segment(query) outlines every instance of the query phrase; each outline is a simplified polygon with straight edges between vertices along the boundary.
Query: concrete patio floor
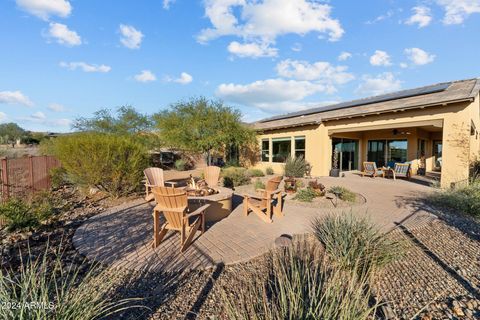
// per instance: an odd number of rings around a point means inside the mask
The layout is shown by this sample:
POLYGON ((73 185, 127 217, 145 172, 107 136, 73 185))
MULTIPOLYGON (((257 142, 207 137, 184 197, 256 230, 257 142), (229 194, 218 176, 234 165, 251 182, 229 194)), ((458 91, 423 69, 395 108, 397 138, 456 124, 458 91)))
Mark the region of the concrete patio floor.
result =
MULTIPOLYGON (((253 212, 247 217, 243 216, 241 204, 236 207, 229 217, 210 226, 204 234, 198 237, 186 252, 179 253, 179 233, 170 232, 160 246, 154 250, 150 245, 153 231, 152 214, 153 203, 147 203, 141 199, 113 208, 86 221, 76 232, 73 239, 75 246, 80 253, 90 259, 114 266, 137 270, 162 271, 180 271, 190 269, 209 268, 221 263, 228 265, 249 260, 262 254, 272 247, 276 238, 283 234, 301 234, 309 231, 312 218, 334 212, 347 212, 351 211, 355 214, 366 215, 383 230, 387 231, 401 224, 411 229, 435 219, 434 215, 418 208, 417 200, 427 193, 432 192, 432 188, 409 181, 362 177, 354 174, 348 174, 343 178, 324 177, 317 179, 328 187, 336 185, 344 186, 364 196, 366 200, 365 204, 347 208, 330 209, 295 206, 287 202, 284 209, 284 217, 274 219, 272 224, 263 223, 253 212)), ((238 197, 237 202, 242 199, 238 197)))

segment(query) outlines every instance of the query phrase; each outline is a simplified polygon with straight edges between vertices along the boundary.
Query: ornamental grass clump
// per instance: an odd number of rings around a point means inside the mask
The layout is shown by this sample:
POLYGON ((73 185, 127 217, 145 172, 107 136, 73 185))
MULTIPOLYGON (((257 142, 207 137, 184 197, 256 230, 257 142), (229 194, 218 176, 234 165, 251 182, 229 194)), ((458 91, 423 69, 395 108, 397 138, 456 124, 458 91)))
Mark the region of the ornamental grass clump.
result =
POLYGON ((2 304, 0 311, 0 318, 24 320, 37 319, 80 319, 84 320, 97 319, 108 316, 129 308, 138 307, 146 308, 137 304, 140 299, 124 299, 116 301, 108 297, 114 292, 114 284, 110 275, 100 270, 99 266, 93 266, 83 276, 80 272, 81 268, 71 264, 66 267, 58 251, 53 259, 47 255, 48 250, 41 256, 35 259, 31 257, 26 261, 22 261, 19 270, 1 270, 0 275, 0 300, 2 304))
POLYGON ((223 178, 223 186, 231 188, 235 187, 248 184, 251 182, 250 176, 248 174, 247 169, 240 167, 230 167, 223 169, 221 175, 223 178))
POLYGON ((265 176, 264 172, 262 170, 258 169, 249 169, 248 172, 249 176, 252 177, 261 177, 265 176))
POLYGON ((357 270, 363 275, 371 275, 373 271, 386 265, 398 257, 402 250, 399 243, 389 239, 387 235, 381 232, 365 217, 359 217, 352 213, 348 214, 330 214, 324 217, 316 218, 312 221, 312 226, 313 232, 317 239, 324 245, 326 252, 332 260, 341 268, 347 270, 357 270))
POLYGON ((293 200, 297 200, 303 202, 312 202, 314 198, 315 198, 319 195, 315 192, 315 190, 309 187, 308 187, 304 189, 301 189, 298 191, 293 199, 293 200))
POLYGON ((334 186, 330 188, 329 188, 328 192, 335 194, 342 200, 348 202, 355 202, 356 198, 356 194, 350 190, 344 187, 338 186, 334 186))
POLYGON ((471 215, 478 218, 480 217, 480 180, 477 179, 476 181, 467 186, 454 188, 446 190, 443 190, 430 194, 427 199, 431 204, 435 206, 449 209, 458 212, 471 215))
POLYGON ((256 320, 291 319, 320 319, 324 320, 349 319, 361 320, 373 318, 377 305, 369 305, 370 292, 367 278, 356 273, 348 272, 331 264, 318 243, 312 239, 302 238, 294 241, 291 246, 270 251, 265 258, 265 266, 260 271, 258 268, 245 270, 251 273, 232 295, 222 294, 229 319, 252 319, 256 320))

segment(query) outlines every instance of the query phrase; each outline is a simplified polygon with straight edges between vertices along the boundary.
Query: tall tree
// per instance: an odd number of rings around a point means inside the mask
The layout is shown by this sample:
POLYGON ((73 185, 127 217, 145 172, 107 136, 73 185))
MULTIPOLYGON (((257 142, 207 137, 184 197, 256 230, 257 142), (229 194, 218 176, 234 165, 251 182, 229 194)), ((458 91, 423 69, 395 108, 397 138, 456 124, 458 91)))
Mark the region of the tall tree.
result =
POLYGON ((13 148, 17 140, 27 135, 27 132, 22 128, 15 123, 6 123, 4 124, 0 124, 0 136, 3 142, 3 143, 7 143, 12 144, 13 148))
POLYGON ((229 146, 239 146, 254 141, 255 137, 255 133, 241 121, 241 113, 237 110, 224 105, 221 101, 213 100, 209 100, 203 97, 200 97, 177 103, 170 106, 170 108, 154 115, 154 119, 162 141, 165 145, 176 148, 196 152, 206 153, 209 165, 211 162, 211 155, 212 151, 220 151, 229 146))
POLYGON ((84 117, 78 118, 74 121, 73 128, 82 131, 89 131, 105 133, 128 134, 135 134, 149 132, 152 128, 152 122, 149 116, 141 113, 131 106, 123 106, 116 109, 116 114, 112 114, 111 110, 107 109, 102 109, 94 113, 93 118, 86 118, 84 117))

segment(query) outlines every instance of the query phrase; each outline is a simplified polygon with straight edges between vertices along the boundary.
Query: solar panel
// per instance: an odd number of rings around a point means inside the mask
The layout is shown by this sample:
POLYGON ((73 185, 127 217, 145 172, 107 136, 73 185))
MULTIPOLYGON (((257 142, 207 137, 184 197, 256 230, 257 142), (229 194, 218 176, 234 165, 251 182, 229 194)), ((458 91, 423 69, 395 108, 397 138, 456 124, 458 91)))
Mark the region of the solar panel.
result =
POLYGON ((382 95, 340 103, 328 106, 314 108, 302 111, 289 113, 287 114, 276 116, 261 120, 258 122, 266 122, 300 116, 341 109, 352 107, 362 106, 370 104, 388 101, 434 93, 444 91, 449 87, 451 83, 443 83, 429 86, 395 92, 382 95))

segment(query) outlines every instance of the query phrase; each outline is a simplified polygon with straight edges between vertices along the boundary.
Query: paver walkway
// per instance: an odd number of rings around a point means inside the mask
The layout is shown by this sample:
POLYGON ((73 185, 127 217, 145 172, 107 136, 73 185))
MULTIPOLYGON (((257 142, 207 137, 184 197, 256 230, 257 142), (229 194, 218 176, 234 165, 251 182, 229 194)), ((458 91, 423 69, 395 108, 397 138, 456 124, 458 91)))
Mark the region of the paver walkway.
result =
MULTIPOLYGON (((311 218, 333 211, 350 211, 345 208, 333 209, 311 208, 296 206, 286 203, 284 212, 285 216, 281 218, 275 218, 272 224, 263 223, 253 212, 246 218, 242 213, 242 205, 237 206, 229 217, 212 225, 203 235, 198 237, 186 252, 179 254, 179 234, 170 232, 162 244, 154 250, 150 246, 153 226, 151 213, 154 204, 138 200, 115 208, 91 218, 76 231, 73 240, 78 251, 87 257, 105 263, 137 270, 180 270, 212 267, 219 263, 230 264, 249 260, 267 251, 273 244, 275 239, 282 234, 296 234, 309 232, 311 218)), ((384 229, 388 230, 407 220, 409 224, 413 225, 434 219, 433 215, 417 209, 414 202, 417 197, 431 191, 431 188, 418 184, 402 180, 395 181, 379 178, 374 179, 350 174, 343 178, 335 178, 325 177, 318 180, 328 187, 336 185, 344 186, 364 196, 367 200, 365 204, 351 208, 353 213, 371 216, 371 220, 384 229)))

